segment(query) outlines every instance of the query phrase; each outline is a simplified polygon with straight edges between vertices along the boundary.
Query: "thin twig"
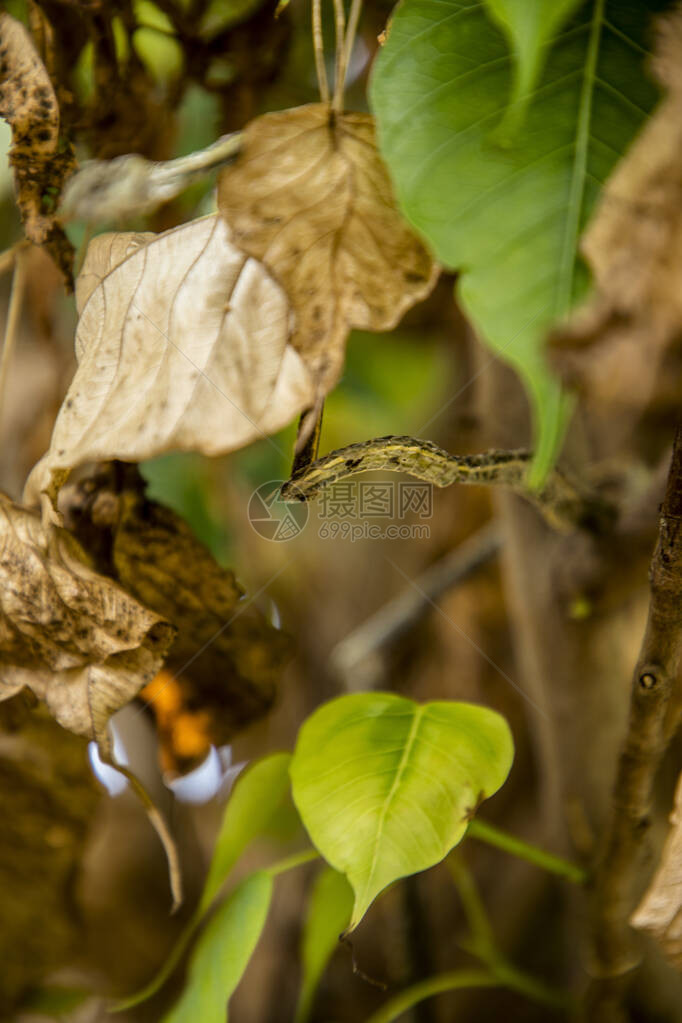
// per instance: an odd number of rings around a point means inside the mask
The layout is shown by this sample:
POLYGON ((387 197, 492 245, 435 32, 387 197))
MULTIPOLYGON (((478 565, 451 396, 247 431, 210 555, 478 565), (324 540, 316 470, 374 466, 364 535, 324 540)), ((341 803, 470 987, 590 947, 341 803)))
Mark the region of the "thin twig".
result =
POLYGON ((99 742, 99 750, 101 759, 120 773, 128 780, 133 791, 146 811, 147 816, 161 843, 167 859, 170 887, 172 898, 172 912, 176 911, 182 903, 183 899, 182 880, 178 849, 163 815, 143 784, 129 768, 115 760, 112 752, 108 747, 99 742))
POLYGON ((462 942, 462 947, 479 958, 499 985, 520 993, 532 1001, 553 1008, 570 1009, 572 1000, 568 994, 548 986, 523 970, 517 968, 509 962, 497 944, 491 923, 478 891, 473 874, 467 866, 459 850, 453 850, 445 860, 458 891, 471 933, 470 941, 462 942))
POLYGON ((661 507, 657 542, 650 568, 650 603, 646 631, 632 680, 630 714, 627 737, 620 757, 614 790, 611 819, 594 873, 591 907, 591 954, 590 971, 593 979, 587 994, 586 1015, 588 1020, 603 1023, 627 1018, 623 1010, 627 981, 641 959, 629 921, 636 900, 635 894, 646 851, 655 777, 673 731, 669 723, 669 710, 682 658, 682 427, 677 428, 664 503, 661 507))
POLYGON ((338 112, 342 112, 343 106, 344 85, 345 73, 344 61, 345 43, 345 14, 343 0, 334 0, 335 24, 335 73, 334 94, 332 104, 333 109, 338 112))
POLYGON ((467 838, 478 839, 549 872, 575 884, 584 885, 588 878, 587 872, 578 864, 556 855, 505 831, 475 816, 470 823, 467 832, 467 838))
POLYGON ((7 315, 2 353, 0 357, 0 411, 4 406, 4 400, 10 363, 16 345, 17 329, 22 306, 26 280, 26 264, 25 251, 23 247, 17 247, 14 256, 14 270, 7 315))
POLYGON ((324 42, 321 17, 321 0, 312 0, 312 30, 316 72, 321 100, 324 103, 329 103, 330 96, 324 56, 324 42))
POLYGON ((489 965, 493 962, 499 962, 499 955, 491 922, 481 898, 472 873, 463 858, 461 849, 456 848, 446 857, 445 864, 457 888, 467 920, 471 936, 471 946, 477 955, 489 965))
POLYGON ((394 641, 431 609, 431 602, 435 602, 451 588, 463 582, 494 557, 499 548, 500 541, 496 525, 488 523, 423 572, 416 581, 417 585, 408 587, 387 603, 340 642, 330 654, 330 664, 345 681, 348 688, 359 688, 354 680, 363 663, 376 654, 378 650, 394 641))
POLYGON ((362 0, 352 0, 344 44, 341 74, 341 96, 343 102, 343 96, 348 69, 350 65, 358 24, 362 8, 362 0))

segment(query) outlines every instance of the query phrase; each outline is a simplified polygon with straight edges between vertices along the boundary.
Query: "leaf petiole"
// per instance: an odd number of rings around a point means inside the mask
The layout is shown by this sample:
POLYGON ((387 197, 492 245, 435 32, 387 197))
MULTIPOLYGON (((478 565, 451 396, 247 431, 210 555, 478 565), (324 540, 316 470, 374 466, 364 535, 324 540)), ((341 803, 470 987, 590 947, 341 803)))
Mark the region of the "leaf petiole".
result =
POLYGON ((544 850, 535 845, 501 830, 488 823, 476 818, 469 825, 466 836, 483 841, 519 858, 523 859, 550 873, 556 874, 575 884, 585 884, 588 878, 588 872, 579 865, 544 850))
POLYGON ((273 878, 290 870, 321 857, 315 848, 310 848, 281 859, 263 870, 273 878))

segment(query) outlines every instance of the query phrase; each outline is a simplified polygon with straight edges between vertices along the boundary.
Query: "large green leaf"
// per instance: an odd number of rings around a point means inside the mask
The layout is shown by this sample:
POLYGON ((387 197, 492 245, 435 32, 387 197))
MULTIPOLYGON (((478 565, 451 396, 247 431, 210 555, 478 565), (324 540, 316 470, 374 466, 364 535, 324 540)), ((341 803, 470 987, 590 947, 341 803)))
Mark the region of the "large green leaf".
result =
POLYGON ((227 1002, 238 984, 246 968, 264 927, 272 895, 273 879, 269 873, 262 871, 248 877, 218 909, 201 936, 191 957, 186 984, 179 1001, 164 1018, 164 1023, 227 1023, 227 1002))
POLYGON ((340 935, 348 925, 353 907, 353 894, 345 876, 326 866, 316 877, 311 894, 302 939, 302 983, 294 1023, 305 1023, 309 1017, 315 992, 321 976, 338 943, 340 935))
POLYGON ((513 741, 506 721, 496 712, 473 704, 440 701, 419 705, 413 701, 390 693, 360 693, 340 697, 320 707, 301 727, 290 768, 294 801, 312 841, 328 863, 347 877, 356 895, 349 930, 355 928, 377 894, 393 881, 435 865, 464 836, 471 813, 481 800, 495 792, 505 781, 513 759, 513 741))
MULTIPOLYGON (((426 236, 443 265, 461 271, 459 293, 463 306, 486 342, 519 372, 528 390, 535 418, 536 456, 533 480, 536 484, 554 459, 565 426, 568 402, 544 363, 544 337, 550 325, 564 317, 588 289, 589 275, 578 254, 579 237, 602 185, 658 96, 643 69, 650 14, 662 4, 651 0, 593 0, 583 5, 554 39, 521 124, 509 144, 501 144, 499 127, 512 89, 513 61, 503 31, 489 18, 485 3, 460 0, 404 0, 394 14, 387 43, 375 62, 370 101, 377 118, 379 144, 394 179, 399 201, 409 220, 426 236)), ((509 12, 516 4, 496 4, 509 12)))

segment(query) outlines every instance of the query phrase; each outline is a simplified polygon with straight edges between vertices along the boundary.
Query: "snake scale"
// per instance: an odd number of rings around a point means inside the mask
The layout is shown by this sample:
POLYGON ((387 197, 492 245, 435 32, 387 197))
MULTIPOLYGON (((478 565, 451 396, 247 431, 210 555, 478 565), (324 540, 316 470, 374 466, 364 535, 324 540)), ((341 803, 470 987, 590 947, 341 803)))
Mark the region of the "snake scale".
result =
POLYGON ((386 470, 405 473, 441 488, 455 483, 502 485, 534 502, 552 527, 565 532, 583 526, 593 528, 603 519, 606 509, 596 496, 582 490, 561 471, 553 470, 540 490, 531 490, 527 484, 527 471, 532 459, 532 453, 526 450, 493 450, 471 455, 453 455, 431 441, 404 436, 386 436, 340 448, 306 465, 296 466, 292 475, 281 487, 281 498, 286 501, 306 501, 316 496, 326 487, 348 477, 367 471, 386 470))

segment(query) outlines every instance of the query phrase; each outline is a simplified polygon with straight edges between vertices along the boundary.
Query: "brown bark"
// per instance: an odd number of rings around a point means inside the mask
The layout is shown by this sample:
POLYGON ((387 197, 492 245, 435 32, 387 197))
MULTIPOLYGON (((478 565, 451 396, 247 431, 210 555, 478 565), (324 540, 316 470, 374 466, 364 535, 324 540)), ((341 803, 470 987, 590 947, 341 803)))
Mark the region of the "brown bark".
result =
POLYGON ((610 822, 595 870, 591 902, 592 980, 587 999, 587 1018, 596 1022, 627 1019, 622 1006, 627 977, 641 960, 641 952, 629 925, 649 829, 654 785, 660 764, 676 725, 677 712, 671 712, 671 700, 675 692, 682 653, 682 427, 677 429, 666 493, 660 513, 658 537, 650 568, 650 605, 645 635, 632 678, 630 712, 627 735, 619 761, 610 822))

